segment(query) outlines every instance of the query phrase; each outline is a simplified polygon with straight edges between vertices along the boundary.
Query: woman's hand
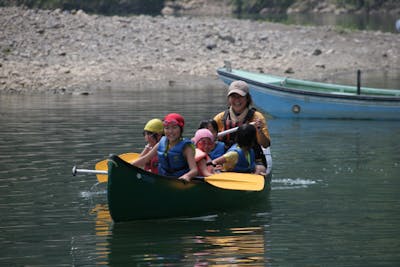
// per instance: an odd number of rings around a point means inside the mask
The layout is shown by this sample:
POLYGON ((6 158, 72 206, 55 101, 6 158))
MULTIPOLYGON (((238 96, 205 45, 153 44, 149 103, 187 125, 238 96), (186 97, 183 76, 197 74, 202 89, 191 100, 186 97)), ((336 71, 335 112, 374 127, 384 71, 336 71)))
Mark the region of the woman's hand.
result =
POLYGON ((261 119, 257 119, 254 121, 254 125, 258 131, 262 131, 261 130, 263 126, 263 123, 261 119))

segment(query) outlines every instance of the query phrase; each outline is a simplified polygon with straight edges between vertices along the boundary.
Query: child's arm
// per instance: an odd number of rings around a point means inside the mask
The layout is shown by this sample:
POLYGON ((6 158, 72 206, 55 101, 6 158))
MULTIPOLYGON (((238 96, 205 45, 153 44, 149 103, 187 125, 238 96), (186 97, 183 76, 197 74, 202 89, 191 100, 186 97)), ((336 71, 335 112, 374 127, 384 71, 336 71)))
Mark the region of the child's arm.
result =
POLYGON ((208 176, 213 175, 213 172, 210 172, 210 171, 207 165, 206 159, 204 158, 197 162, 198 169, 202 171, 201 172, 205 177, 208 176))
POLYGON ((135 166, 142 167, 155 156, 157 155, 158 146, 158 142, 148 153, 143 156, 141 156, 136 160, 132 162, 130 163, 135 166))
POLYGON ((213 166, 223 165, 223 169, 226 171, 231 170, 235 167, 236 163, 237 163, 239 154, 238 153, 234 151, 230 151, 219 157, 211 161, 213 166))

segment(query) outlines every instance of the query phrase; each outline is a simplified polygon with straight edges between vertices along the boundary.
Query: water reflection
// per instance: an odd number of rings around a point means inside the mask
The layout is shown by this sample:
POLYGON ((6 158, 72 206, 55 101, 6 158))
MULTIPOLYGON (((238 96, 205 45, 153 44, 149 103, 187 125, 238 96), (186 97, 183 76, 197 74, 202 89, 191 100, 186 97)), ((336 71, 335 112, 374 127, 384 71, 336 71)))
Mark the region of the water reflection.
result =
MULTIPOLYGON (((257 218, 252 218, 251 214, 239 213, 240 217, 234 217, 226 215, 210 216, 193 219, 182 219, 155 221, 149 221, 115 224, 113 225, 112 234, 108 237, 109 251, 108 257, 110 265, 120 264, 125 265, 133 264, 156 265, 214 266, 241 266, 245 265, 258 266, 266 266, 268 262, 268 250, 267 231, 268 225, 257 223, 257 218)), ((268 215, 263 214, 264 223, 268 215)))
POLYGON ((105 240, 106 237, 112 235, 111 226, 112 228, 112 219, 110 215, 107 207, 103 204, 97 204, 89 213, 96 216, 95 221, 95 226, 96 244, 95 242, 96 265, 108 265, 108 255, 109 253, 108 248, 109 246, 107 240, 105 240))
POLYGON ((300 24, 308 24, 312 23, 314 25, 332 25, 350 29, 364 30, 390 32, 396 32, 395 23, 397 18, 395 15, 385 14, 377 14, 379 13, 371 14, 366 13, 354 14, 322 14, 311 13, 307 14, 299 13, 301 14, 294 14, 288 15, 287 19, 289 23, 300 24))
POLYGON ((173 219, 140 221, 114 224, 111 218, 106 204, 96 204, 90 213, 95 219, 94 229, 96 237, 95 250, 96 264, 119 265, 139 264, 152 265, 163 264, 198 266, 240 266, 244 265, 259 266, 266 266, 268 262, 268 242, 266 237, 268 231, 271 207, 268 205, 261 209, 264 212, 254 213, 250 211, 240 211, 230 215, 224 214, 212 215, 194 218, 177 218, 173 219))
POLYGON ((107 236, 111 234, 112 219, 110 215, 109 211, 106 205, 102 204, 96 204, 96 205, 90 212, 91 215, 95 215, 96 216, 95 223, 95 232, 97 236, 107 236))
MULTIPOLYGON (((376 88, 395 89, 400 89, 400 68, 396 68, 394 69, 370 70, 369 69, 361 70, 361 86, 376 88)), ((336 73, 326 77, 321 81, 338 84, 357 86, 357 69, 352 73, 346 72, 336 73)))
POLYGON ((267 20, 275 22, 299 25, 334 26, 351 29, 375 31, 390 32, 394 33, 397 31, 396 26, 397 15, 375 13, 371 14, 366 13, 354 14, 338 14, 326 13, 322 14, 316 13, 294 13, 292 14, 275 14, 257 15, 241 16, 246 18, 261 19, 267 20))
MULTIPOLYGON (((95 231, 97 237, 96 248, 96 264, 121 264, 126 265, 143 262, 150 265, 159 264, 187 264, 191 266, 224 266, 228 264, 232 266, 250 265, 255 266, 265 266, 268 260, 266 233, 268 226, 250 222, 249 219, 258 220, 249 214, 239 213, 241 217, 240 221, 233 223, 229 221, 234 217, 225 215, 213 215, 196 218, 163 220, 159 221, 145 221, 117 224, 113 224, 106 205, 98 204, 91 210, 91 214, 96 216, 95 231)), ((269 216, 268 210, 258 216, 265 218, 269 216)))

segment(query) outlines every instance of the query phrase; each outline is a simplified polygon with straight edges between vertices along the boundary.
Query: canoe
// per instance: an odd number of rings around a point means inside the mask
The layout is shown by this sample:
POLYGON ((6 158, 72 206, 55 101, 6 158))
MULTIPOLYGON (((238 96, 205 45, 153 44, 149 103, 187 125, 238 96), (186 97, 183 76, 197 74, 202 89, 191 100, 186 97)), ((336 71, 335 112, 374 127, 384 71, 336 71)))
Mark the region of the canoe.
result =
POLYGON ((274 117, 287 118, 310 118, 333 119, 358 119, 381 120, 400 120, 400 89, 380 89, 357 86, 350 86, 307 81, 259 73, 250 72, 236 69, 231 69, 228 63, 228 66, 217 69, 218 76, 224 83, 229 84, 235 80, 241 80, 246 81, 249 85, 249 89, 255 106, 274 117))
POLYGON ((249 209, 257 204, 263 206, 267 206, 270 188, 271 172, 266 176, 264 189, 259 191, 228 190, 217 187, 201 180, 197 180, 185 184, 181 181, 175 178, 162 176, 145 171, 126 162, 115 155, 111 155, 108 161, 108 178, 107 191, 108 207, 112 218, 114 222, 148 219, 166 218, 175 217, 188 217, 208 215, 217 212, 224 212, 242 208, 249 209))

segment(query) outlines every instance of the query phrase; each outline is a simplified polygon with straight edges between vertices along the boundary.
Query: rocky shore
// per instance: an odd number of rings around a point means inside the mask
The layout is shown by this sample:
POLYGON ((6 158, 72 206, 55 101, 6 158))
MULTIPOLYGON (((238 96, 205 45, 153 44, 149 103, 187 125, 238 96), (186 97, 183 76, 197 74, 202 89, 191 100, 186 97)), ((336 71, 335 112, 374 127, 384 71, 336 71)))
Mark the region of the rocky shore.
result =
POLYGON ((332 27, 316 27, 294 26, 221 17, 213 17, 129 16, 131 17, 89 15, 81 11, 73 12, 41 10, 32 10, 19 7, 8 7, 0 9, 0 94, 30 94, 34 93, 89 94, 104 90, 133 90, 144 87, 153 86, 161 89, 180 84, 200 87, 219 83, 216 74, 216 68, 223 66, 225 60, 231 61, 234 68, 309 79, 319 79, 338 72, 352 72, 358 69, 369 70, 398 68, 400 61, 400 34, 360 31, 349 31, 332 27))

